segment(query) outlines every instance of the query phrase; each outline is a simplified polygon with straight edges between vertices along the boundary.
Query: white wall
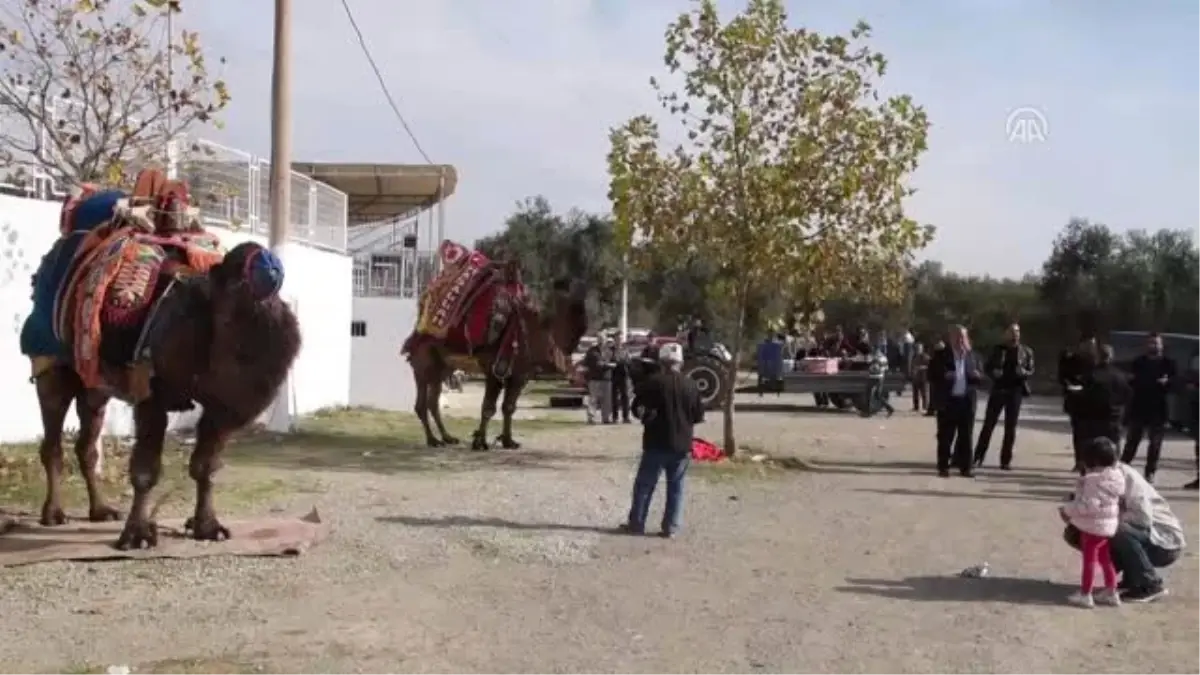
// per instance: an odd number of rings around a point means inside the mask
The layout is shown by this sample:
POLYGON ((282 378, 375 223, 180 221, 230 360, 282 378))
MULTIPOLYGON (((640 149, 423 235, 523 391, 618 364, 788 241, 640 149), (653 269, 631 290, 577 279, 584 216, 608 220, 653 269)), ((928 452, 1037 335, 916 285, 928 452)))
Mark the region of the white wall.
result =
POLYGON ((409 364, 399 353, 404 340, 408 337, 416 323, 417 313, 417 300, 391 297, 354 297, 352 305, 352 321, 363 322, 366 335, 351 338, 350 405, 367 406, 385 410, 411 412, 415 401, 415 385, 409 364))
MULTIPOLYGON (((296 309, 303 336, 303 348, 294 365, 291 379, 293 414, 303 414, 322 407, 348 404, 350 397, 350 301, 352 285, 352 259, 344 255, 293 243, 288 245, 285 255, 285 282, 282 294, 296 309)), ((29 359, 20 353, 19 336, 24 319, 32 309, 30 279, 40 260, 57 238, 60 202, 50 202, 0 195, 0 403, 0 441, 26 441, 42 436, 40 415, 33 386, 28 380, 30 370, 29 359)), ((127 436, 132 430, 131 409, 116 400, 109 405, 106 425, 108 432, 127 436)), ((211 227, 227 248, 251 239, 267 244, 261 237, 211 227)), ((172 425, 188 425, 195 416, 176 416, 172 425)), ((78 428, 73 413, 67 419, 67 428, 78 428)))

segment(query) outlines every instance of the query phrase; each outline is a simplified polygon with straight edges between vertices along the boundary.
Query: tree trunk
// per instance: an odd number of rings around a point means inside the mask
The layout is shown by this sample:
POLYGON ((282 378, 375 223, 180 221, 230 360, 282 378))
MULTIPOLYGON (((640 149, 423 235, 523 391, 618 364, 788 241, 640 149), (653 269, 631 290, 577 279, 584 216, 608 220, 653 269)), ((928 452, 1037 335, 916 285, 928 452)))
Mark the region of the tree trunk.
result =
POLYGON ((731 360, 727 367, 727 377, 731 378, 728 394, 723 402, 723 447, 725 456, 732 458, 737 454, 737 446, 734 425, 734 392, 737 388, 739 364, 743 343, 743 332, 745 317, 745 293, 737 299, 737 318, 731 348, 731 360))

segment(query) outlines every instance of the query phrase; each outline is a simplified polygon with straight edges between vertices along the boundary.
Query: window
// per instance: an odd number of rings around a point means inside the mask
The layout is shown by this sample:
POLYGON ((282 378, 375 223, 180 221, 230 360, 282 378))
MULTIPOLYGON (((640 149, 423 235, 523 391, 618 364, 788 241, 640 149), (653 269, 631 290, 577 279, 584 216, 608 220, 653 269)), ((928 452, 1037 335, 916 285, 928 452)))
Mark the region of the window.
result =
POLYGON ((367 333, 366 321, 351 321, 351 337, 366 337, 367 333))

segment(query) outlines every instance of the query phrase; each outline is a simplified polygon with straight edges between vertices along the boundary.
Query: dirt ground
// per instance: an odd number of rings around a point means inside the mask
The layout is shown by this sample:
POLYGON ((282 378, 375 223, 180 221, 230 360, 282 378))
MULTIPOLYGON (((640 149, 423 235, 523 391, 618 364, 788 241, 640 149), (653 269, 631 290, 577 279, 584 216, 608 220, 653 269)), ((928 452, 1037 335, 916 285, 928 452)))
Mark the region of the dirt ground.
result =
MULTIPOLYGON (((1156 604, 1081 611, 1062 604, 1078 575, 1076 556, 1061 543, 1055 504, 1070 488, 1066 425, 1049 402, 1030 402, 1020 431, 1015 472, 984 469, 976 480, 937 478, 933 472, 932 421, 903 411, 890 420, 791 408, 796 400, 748 399, 739 416, 740 442, 752 451, 808 459, 816 469, 789 470, 757 466, 693 467, 680 539, 635 538, 609 533, 626 515, 639 428, 528 421, 516 430, 525 447, 515 452, 424 451, 400 432, 363 433, 358 441, 283 443, 234 456, 226 483, 264 475, 306 487, 255 507, 303 511, 315 503, 335 528, 329 541, 297 559, 234 559, 41 565, 0 571, 0 672, 85 672, 125 664, 135 672, 597 672, 1198 672, 1198 566, 1191 551, 1168 572, 1171 595, 1156 604), (961 580, 959 570, 989 561, 991 577, 961 580)), ((1196 544, 1196 495, 1175 488, 1193 477, 1191 445, 1173 438, 1158 481, 1196 544)), ((719 440, 721 419, 715 415, 698 433, 719 440)))

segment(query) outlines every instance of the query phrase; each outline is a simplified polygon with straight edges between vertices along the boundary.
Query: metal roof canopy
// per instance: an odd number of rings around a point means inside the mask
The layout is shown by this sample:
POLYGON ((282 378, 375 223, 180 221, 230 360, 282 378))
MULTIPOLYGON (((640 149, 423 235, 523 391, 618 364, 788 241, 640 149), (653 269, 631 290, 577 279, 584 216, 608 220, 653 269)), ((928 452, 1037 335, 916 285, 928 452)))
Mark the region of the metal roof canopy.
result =
POLYGON ((306 163, 292 163, 292 169, 348 194, 348 216, 350 225, 378 222, 408 215, 433 206, 453 194, 457 183, 457 171, 451 165, 417 165, 306 163))

